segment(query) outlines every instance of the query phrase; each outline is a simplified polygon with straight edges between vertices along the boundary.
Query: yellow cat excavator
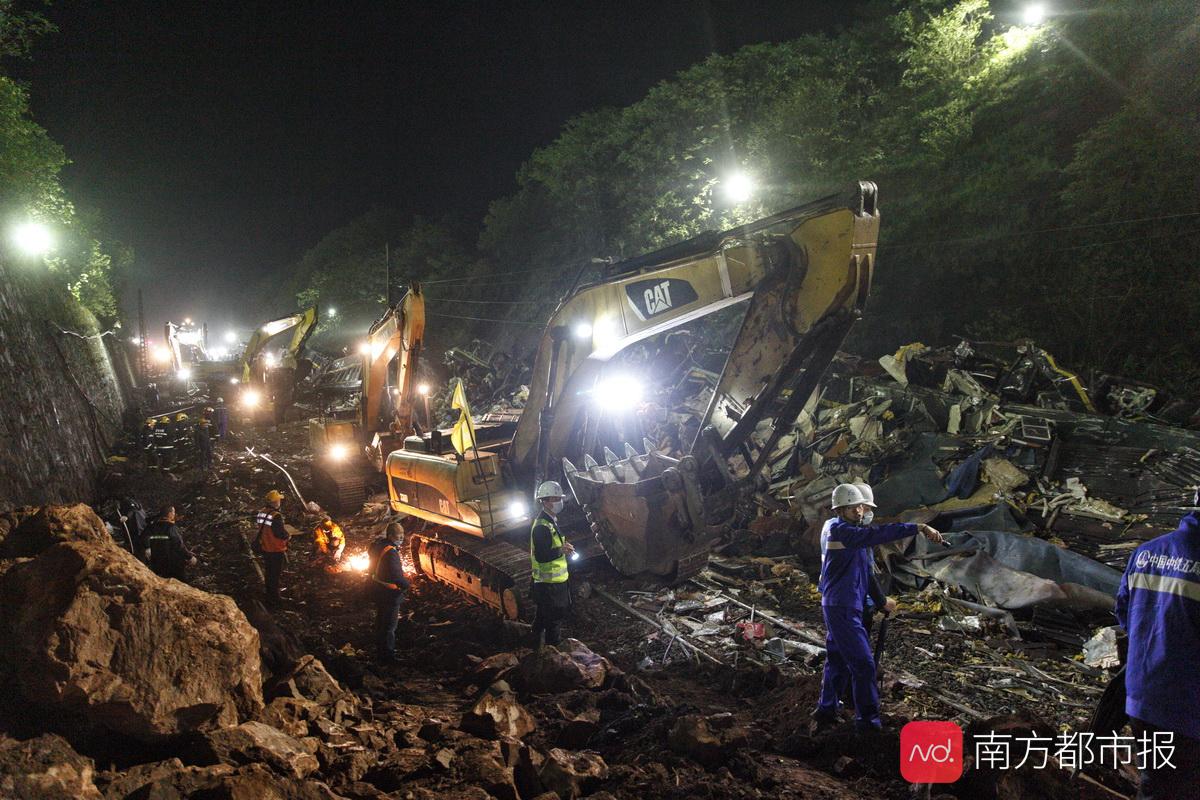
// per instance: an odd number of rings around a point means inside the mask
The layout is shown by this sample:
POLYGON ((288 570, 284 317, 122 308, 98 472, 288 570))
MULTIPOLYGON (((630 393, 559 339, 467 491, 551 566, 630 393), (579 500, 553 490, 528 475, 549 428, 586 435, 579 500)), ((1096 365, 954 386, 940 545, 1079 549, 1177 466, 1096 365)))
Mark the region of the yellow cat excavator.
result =
POLYGON ((481 420, 476 426, 476 446, 459 454, 439 430, 404 438, 402 448, 387 453, 384 465, 392 509, 424 520, 424 529, 409 537, 415 565, 426 577, 449 584, 512 618, 528 616, 530 498, 542 479, 566 479, 577 504, 560 515, 560 526, 588 557, 602 552, 624 575, 651 574, 678 582, 704 568, 712 542, 732 521, 739 501, 753 486, 781 436, 788 432, 868 298, 879 224, 874 184, 863 182, 849 190, 727 231, 707 233, 665 249, 612 265, 602 281, 573 288, 554 312, 540 340, 526 406, 517 422, 481 420), (614 357, 629 346, 736 304, 747 304, 744 317, 690 451, 677 460, 657 451, 647 441, 640 452, 626 443, 620 456, 605 444, 624 429, 637 399, 637 379, 613 371, 614 357))
POLYGON ((416 401, 416 370, 422 348, 425 323, 424 297, 419 284, 413 283, 400 301, 373 324, 358 354, 362 361, 358 411, 355 419, 324 419, 310 425, 310 445, 315 455, 312 470, 314 487, 318 495, 334 509, 349 509, 363 503, 382 470, 386 455, 401 446, 405 438, 415 433, 414 412, 416 401))
POLYGON ((250 337, 239 361, 239 404, 250 416, 269 415, 279 403, 285 409, 291 404, 296 384, 304 378, 305 371, 301 363, 305 344, 318 322, 317 308, 313 306, 293 314, 267 322, 257 328, 250 337), (292 335, 279 361, 265 351, 267 344, 273 339, 289 331, 292 335))

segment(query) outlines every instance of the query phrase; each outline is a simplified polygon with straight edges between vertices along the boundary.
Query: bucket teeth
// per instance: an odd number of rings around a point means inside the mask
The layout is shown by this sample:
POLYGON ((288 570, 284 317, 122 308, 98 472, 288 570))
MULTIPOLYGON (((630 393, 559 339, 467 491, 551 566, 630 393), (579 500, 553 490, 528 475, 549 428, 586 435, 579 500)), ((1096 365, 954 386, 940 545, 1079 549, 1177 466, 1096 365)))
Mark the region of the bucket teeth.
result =
POLYGON ((638 454, 635 448, 629 443, 625 441, 624 446, 624 451, 626 459, 632 459, 638 454))
POLYGON ((646 454, 648 455, 656 450, 654 443, 650 439, 643 437, 643 446, 646 454))
POLYGON ((619 456, 606 446, 604 448, 604 455, 606 463, 610 466, 612 466, 620 460, 619 456))
POLYGON ((562 460, 564 474, 569 477, 578 472, 578 471, 571 461, 564 457, 562 460))
POLYGON ((584 470, 591 470, 599 465, 594 458, 589 454, 585 454, 583 458, 584 470))

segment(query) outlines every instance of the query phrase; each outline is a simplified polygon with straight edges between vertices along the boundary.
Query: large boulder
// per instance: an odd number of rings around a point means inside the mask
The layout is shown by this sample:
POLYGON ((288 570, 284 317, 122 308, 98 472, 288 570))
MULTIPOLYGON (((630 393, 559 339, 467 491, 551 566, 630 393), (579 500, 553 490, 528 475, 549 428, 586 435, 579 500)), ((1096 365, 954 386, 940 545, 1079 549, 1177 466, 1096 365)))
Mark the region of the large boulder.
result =
MULTIPOLYGON (((224 764, 204 767, 190 766, 175 768, 158 768, 133 776, 132 771, 121 780, 121 790, 130 792, 119 797, 147 798, 154 800, 184 800, 188 798, 220 798, 224 800, 337 800, 340 796, 331 791, 327 785, 318 781, 283 778, 259 764, 236 767, 224 764)), ((109 794, 110 800, 115 800, 119 795, 109 794)))
POLYGON ((748 732, 736 723, 730 714, 718 714, 707 717, 696 715, 686 715, 678 717, 668 736, 668 745, 672 751, 706 765, 714 765, 729 757, 734 751, 748 744, 748 732))
POLYGON ((199 734, 190 747, 190 763, 202 766, 209 766, 221 763, 236 765, 263 763, 290 777, 301 779, 316 771, 319 765, 316 757, 306 751, 300 740, 261 722, 250 721, 231 728, 220 729, 199 734))
POLYGON ((588 788, 608 778, 609 772, 608 766, 600 755, 590 752, 572 752, 555 748, 548 752, 539 774, 540 780, 544 786, 564 800, 572 800, 586 793, 588 788))
POLYGON ((51 505, 40 507, 24 507, 0 515, 0 559, 8 559, 35 556, 56 543, 70 541, 90 541, 112 545, 113 541, 103 522, 89 505, 82 504, 70 505, 51 505))
POLYGON ((607 659, 594 653, 581 642, 575 639, 567 639, 558 648, 544 647, 537 649, 520 662, 519 672, 524 690, 534 694, 566 692, 575 689, 587 689, 598 688, 603 685, 611 667, 607 659))
POLYGON ((518 702, 510 687, 503 681, 498 681, 487 689, 472 708, 462 716, 460 726, 462 730, 480 737, 492 739, 507 737, 514 739, 521 739, 536 728, 536 721, 518 702))
POLYGON ((61 542, 50 547, 34 559, 16 565, 0 578, 0 603, 6 610, 0 621, 6 644, 0 656, 14 675, 18 693, 35 709, 149 742, 202 728, 234 725, 262 711, 258 636, 229 597, 209 594, 179 582, 159 578, 126 551, 96 542, 61 542))
POLYGON ((102 800, 102 796, 93 781, 94 767, 92 760, 79 754, 63 739, 56 735, 44 735, 34 739, 18 741, 0 736, 0 797, 27 800, 102 800))

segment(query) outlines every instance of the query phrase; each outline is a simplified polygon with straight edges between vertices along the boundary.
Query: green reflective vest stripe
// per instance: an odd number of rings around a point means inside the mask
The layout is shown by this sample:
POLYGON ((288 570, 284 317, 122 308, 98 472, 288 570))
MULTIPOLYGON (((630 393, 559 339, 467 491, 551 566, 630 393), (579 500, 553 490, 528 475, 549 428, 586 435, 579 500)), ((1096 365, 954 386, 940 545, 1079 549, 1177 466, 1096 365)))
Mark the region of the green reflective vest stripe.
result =
POLYGON ((532 566, 532 582, 537 583, 560 583, 568 581, 568 563, 564 554, 555 559, 547 562, 538 562, 533 541, 533 533, 539 525, 548 528, 551 534, 553 546, 561 548, 565 541, 554 524, 548 520, 539 517, 532 525, 530 547, 532 566))

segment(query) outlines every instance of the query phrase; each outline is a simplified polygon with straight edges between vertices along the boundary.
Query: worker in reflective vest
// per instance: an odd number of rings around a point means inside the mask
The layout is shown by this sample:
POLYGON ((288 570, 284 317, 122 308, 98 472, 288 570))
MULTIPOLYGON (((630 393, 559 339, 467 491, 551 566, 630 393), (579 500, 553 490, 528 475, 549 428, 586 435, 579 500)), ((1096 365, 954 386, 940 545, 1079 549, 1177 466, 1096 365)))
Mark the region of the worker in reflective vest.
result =
MULTIPOLYGON (((1143 543, 1132 554, 1118 590, 1115 610, 1119 622, 1129 635, 1125 670, 1126 710, 1137 741, 1173 748, 1170 766, 1147 759, 1146 769, 1140 769, 1139 799, 1200 797, 1200 681, 1193 675, 1200 658, 1200 513, 1194 511, 1184 516, 1175 531, 1143 543)), ((1200 506, 1200 495, 1193 499, 1193 506, 1200 506)))
POLYGON ((399 521, 387 524, 384 536, 371 544, 368 549, 371 559, 369 567, 376 610, 375 626, 377 659, 382 663, 389 664, 396 662, 396 632, 399 611, 406 593, 410 587, 410 582, 405 575, 399 549, 402 545, 405 531, 399 521))
POLYGON ((563 491, 556 481, 545 481, 536 489, 535 498, 541 505, 541 511, 533 522, 531 530, 532 596, 537 608, 533 629, 535 646, 559 644, 561 635, 561 623, 570 607, 570 599, 568 560, 574 553, 574 547, 564 539, 557 527, 556 520, 563 507, 563 491))
POLYGON ((831 507, 836 516, 827 521, 821 535, 822 563, 818 588, 822 596, 822 609, 827 631, 827 653, 820 698, 812 719, 819 728, 837 722, 841 696, 848 682, 851 687, 857 714, 855 727, 866 732, 878 730, 881 724, 875 664, 863 618, 864 606, 871 578, 872 546, 920 534, 935 542, 942 542, 941 534, 928 525, 900 523, 872 526, 874 502, 872 497, 858 484, 840 484, 833 491, 831 507))
POLYGON ((271 489, 265 498, 267 505, 256 514, 258 548, 263 556, 265 584, 265 601, 268 606, 276 606, 280 600, 280 582, 287 551, 290 534, 285 525, 283 516, 280 511, 283 494, 277 490, 271 489))

